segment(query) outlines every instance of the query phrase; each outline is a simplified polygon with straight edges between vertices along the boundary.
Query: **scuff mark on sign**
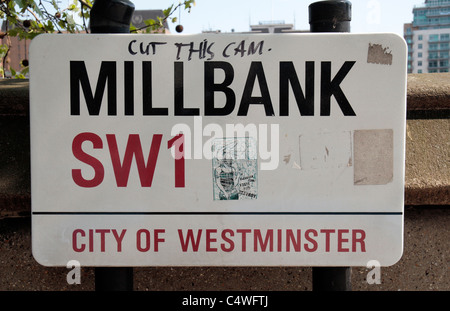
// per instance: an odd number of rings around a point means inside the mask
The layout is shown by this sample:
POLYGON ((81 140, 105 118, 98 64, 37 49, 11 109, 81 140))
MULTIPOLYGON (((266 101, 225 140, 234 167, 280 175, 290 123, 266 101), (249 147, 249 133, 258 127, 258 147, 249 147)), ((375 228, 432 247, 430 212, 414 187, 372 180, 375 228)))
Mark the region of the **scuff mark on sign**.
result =
POLYGON ((299 136, 300 154, 300 167, 303 169, 320 169, 343 168, 351 166, 352 160, 352 136, 351 131, 342 131, 344 132, 326 133, 303 134, 299 136))
POLYGON ((291 154, 287 154, 289 155, 285 155, 283 160, 286 164, 286 165, 290 162, 291 154))

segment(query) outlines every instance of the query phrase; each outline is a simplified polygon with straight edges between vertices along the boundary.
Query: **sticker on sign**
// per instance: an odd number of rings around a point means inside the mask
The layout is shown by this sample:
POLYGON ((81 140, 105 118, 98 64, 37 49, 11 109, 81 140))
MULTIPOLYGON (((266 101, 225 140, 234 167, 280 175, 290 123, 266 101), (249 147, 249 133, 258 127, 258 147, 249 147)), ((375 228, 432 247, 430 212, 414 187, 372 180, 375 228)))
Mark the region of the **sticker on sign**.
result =
POLYGON ((157 35, 41 35, 32 40, 30 55, 30 96, 32 207, 32 248, 35 259, 45 266, 64 266, 73 259, 85 266, 364 266, 372 259, 384 266, 392 265, 400 259, 403 247, 403 209, 406 109, 406 44, 401 37, 391 34, 293 34, 259 35, 241 34, 157 35), (382 47, 390 58, 374 57, 374 47, 382 47))

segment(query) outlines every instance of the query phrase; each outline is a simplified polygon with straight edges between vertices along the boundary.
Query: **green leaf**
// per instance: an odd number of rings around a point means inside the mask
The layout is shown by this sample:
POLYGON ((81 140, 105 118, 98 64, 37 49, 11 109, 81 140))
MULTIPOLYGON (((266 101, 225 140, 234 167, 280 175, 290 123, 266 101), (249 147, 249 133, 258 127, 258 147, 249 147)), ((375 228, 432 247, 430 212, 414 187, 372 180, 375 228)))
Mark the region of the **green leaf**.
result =
POLYGON ((14 1, 10 1, 12 2, 16 2, 20 9, 26 9, 27 7, 27 1, 23 0, 16 0, 14 1))
POLYGON ((153 19, 147 19, 149 20, 145 20, 144 23, 148 26, 152 26, 156 24, 156 21, 153 19))
POLYGON ((163 11, 164 16, 167 17, 170 15, 173 7, 173 3, 170 7, 164 10, 163 11))

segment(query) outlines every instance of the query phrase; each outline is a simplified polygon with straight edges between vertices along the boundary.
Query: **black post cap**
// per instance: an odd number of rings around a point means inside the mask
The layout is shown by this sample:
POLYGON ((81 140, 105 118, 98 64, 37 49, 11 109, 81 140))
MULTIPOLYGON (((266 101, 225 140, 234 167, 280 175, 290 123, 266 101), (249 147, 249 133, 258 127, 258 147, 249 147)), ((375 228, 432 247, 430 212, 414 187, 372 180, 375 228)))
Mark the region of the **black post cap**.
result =
POLYGON ((313 3, 309 5, 309 14, 310 32, 350 32, 351 10, 352 5, 350 1, 339 1, 330 0, 326 1, 321 1, 313 3))
POLYGON ((96 0, 91 10, 90 27, 92 33, 129 33, 130 25, 135 7, 133 3, 127 0, 96 0))

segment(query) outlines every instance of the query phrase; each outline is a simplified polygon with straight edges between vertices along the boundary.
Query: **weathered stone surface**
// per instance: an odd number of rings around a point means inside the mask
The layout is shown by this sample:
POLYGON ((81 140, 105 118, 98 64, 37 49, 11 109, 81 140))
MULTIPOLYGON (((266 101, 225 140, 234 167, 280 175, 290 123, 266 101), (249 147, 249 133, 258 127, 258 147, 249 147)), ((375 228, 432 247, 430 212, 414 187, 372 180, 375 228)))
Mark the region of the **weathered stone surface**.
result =
POLYGON ((408 75, 407 86, 407 110, 420 110, 443 109, 450 109, 450 73, 433 73, 429 74, 412 74, 408 75))
POLYGON ((29 109, 29 80, 11 79, 0 79, 0 115, 9 115, 20 116, 28 115, 29 109))
POLYGON ((406 146, 405 199, 407 205, 442 205, 450 203, 450 119, 436 119, 432 120, 407 120, 406 146))

